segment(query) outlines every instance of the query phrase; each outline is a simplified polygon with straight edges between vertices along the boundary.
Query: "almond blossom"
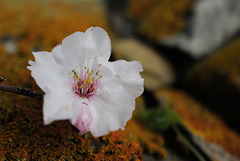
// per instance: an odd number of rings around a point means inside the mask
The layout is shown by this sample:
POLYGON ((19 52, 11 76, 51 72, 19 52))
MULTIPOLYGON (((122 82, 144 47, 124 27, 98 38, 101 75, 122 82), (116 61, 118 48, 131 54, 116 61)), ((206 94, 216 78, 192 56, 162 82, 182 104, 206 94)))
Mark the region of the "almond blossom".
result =
POLYGON ((127 121, 132 117, 132 113, 135 108, 135 99, 143 93, 143 80, 140 75, 140 72, 143 71, 142 65, 137 61, 128 62, 124 60, 120 60, 112 62, 108 62, 111 52, 111 43, 108 34, 102 28, 96 27, 91 27, 84 32, 76 32, 64 39, 61 44, 53 48, 51 52, 33 52, 36 61, 29 61, 28 69, 31 70, 31 74, 40 88, 45 92, 43 106, 43 119, 45 125, 57 120, 70 120, 73 125, 83 134, 91 132, 93 136, 97 137, 105 135, 112 131, 118 130, 119 128, 124 129, 127 121))

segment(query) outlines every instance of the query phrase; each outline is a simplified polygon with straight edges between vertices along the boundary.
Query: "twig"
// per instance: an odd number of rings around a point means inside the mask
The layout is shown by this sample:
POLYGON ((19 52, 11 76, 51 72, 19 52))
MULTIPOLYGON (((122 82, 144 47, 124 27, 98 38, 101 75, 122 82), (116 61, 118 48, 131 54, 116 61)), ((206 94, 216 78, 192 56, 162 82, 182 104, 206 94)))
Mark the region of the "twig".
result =
MULTIPOLYGON (((12 93, 23 95, 33 97, 38 99, 42 99, 44 95, 44 93, 35 91, 31 89, 27 88, 25 88, 14 86, 4 84, 0 83, 0 90, 6 91, 12 93)), ((4 82, 2 81, 7 80, 5 78, 1 77, 0 78, 0 82, 4 82)))
POLYGON ((179 137, 183 142, 192 152, 198 159, 200 161, 206 161, 205 159, 198 151, 190 142, 180 131, 174 123, 172 126, 173 129, 179 137))

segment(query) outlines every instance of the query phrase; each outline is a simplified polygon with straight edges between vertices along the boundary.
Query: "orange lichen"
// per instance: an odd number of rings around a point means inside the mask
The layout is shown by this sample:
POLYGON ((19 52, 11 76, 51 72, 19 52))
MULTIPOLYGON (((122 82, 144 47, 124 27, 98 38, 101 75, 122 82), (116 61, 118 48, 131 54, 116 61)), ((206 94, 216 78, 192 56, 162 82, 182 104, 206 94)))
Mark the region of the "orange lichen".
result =
POLYGON ((240 72, 240 38, 233 40, 229 45, 228 45, 224 48, 211 56, 204 61, 198 64, 191 70, 189 74, 188 79, 193 79, 198 80, 198 82, 204 85, 204 84, 209 83, 210 79, 214 76, 218 75, 220 76, 224 76, 228 79, 231 79, 232 77, 239 76, 240 72))
MULTIPOLYGON (((43 125, 42 106, 42 100, 38 100, 24 96, 16 95, 1 91, 0 92, 1 97, 0 101, 0 158, 4 160, 79 160, 105 160, 113 159, 118 160, 142 160, 142 151, 148 152, 152 154, 158 154, 159 158, 165 156, 165 152, 163 148, 163 138, 158 134, 153 134, 132 120, 127 125, 125 131, 117 131, 103 137, 98 138, 94 138, 90 136, 80 136, 78 130, 67 121, 58 121, 46 126, 43 125)), ((35 1, 33 2, 25 0, 21 1, 15 0, 10 1, 0 1, 0 38, 8 36, 14 39, 17 48, 16 52, 11 55, 6 53, 4 46, 0 43, 0 75, 7 79, 4 83, 18 86, 31 88, 40 91, 26 66, 28 66, 28 60, 35 60, 31 54, 32 50, 45 50, 49 51, 57 44, 61 42, 64 37, 76 31, 83 31, 91 26, 99 26, 107 29, 107 22, 103 12, 95 5, 91 4, 95 2, 80 2, 76 4, 69 4, 68 2, 46 1, 35 1)))
POLYGON ((240 83, 239 79, 240 71, 240 37, 231 42, 222 49, 194 66, 187 74, 186 85, 189 91, 199 98, 203 103, 208 104, 209 108, 210 108, 221 116, 231 127, 235 128, 240 132, 239 121, 240 109, 235 107, 238 107, 240 102, 240 83))
POLYGON ((184 28, 184 18, 191 6, 195 0, 173 0, 175 1, 169 0, 131 0, 129 4, 129 12, 131 17, 136 20, 137 24, 138 24, 139 28, 138 28, 141 33, 155 40, 159 40, 168 36, 171 36, 177 33, 184 28))
POLYGON ((137 123, 133 121, 129 121, 127 124, 126 129, 123 131, 111 132, 110 134, 111 136, 110 141, 113 142, 128 142, 129 140, 133 140, 137 142, 140 142, 143 146, 145 151, 150 154, 154 154, 161 158, 164 157, 166 157, 166 152, 164 148, 163 147, 164 141, 160 134, 155 134, 149 131, 146 127, 142 126, 137 123))
POLYGON ((84 31, 91 26, 99 26, 107 29, 107 21, 102 10, 96 3, 84 1, 84 2, 73 3, 52 1, 42 1, 38 0, 34 1, 29 1, 25 0, 21 1, 15 0, 10 1, 1 1, 0 4, 1 8, 0 13, 0 37, 8 36, 16 39, 16 43, 19 53, 24 54, 32 52, 33 49, 38 48, 42 50, 51 50, 53 46, 60 43, 64 37, 76 31, 84 31))
POLYGON ((4 46, 0 44, 0 56, 6 54, 6 51, 4 46))
MULTIPOLYGON (((61 121, 55 122, 47 126, 43 126, 42 115, 42 101, 26 97, 11 95, 1 92, 4 103, 1 103, 0 108, 0 116, 1 120, 0 129, 0 154, 1 158, 5 158, 8 160, 20 159, 27 160, 34 160, 38 159, 45 160, 65 159, 72 160, 99 160, 99 158, 109 159, 114 158, 122 158, 122 160, 142 160, 142 149, 139 142, 129 138, 128 141, 113 141, 110 135, 105 136, 104 139, 98 138, 80 136, 78 130, 67 121, 61 121)), ((119 132, 120 136, 121 132, 119 132)))
POLYGON ((122 144, 109 144, 105 146, 102 147, 97 154, 93 154, 93 155, 86 158, 85 160, 88 161, 96 161, 103 160, 101 161, 110 160, 124 161, 128 160, 137 161, 143 160, 142 159, 141 151, 138 150, 141 149, 141 148, 139 143, 132 141, 133 142, 129 142, 122 144))
POLYGON ((205 140, 210 143, 215 143, 219 145, 223 148, 230 153, 240 157, 240 136, 224 124, 219 117, 215 115, 208 110, 192 98, 182 92, 171 90, 163 90, 158 92, 157 92, 156 96, 161 98, 165 100, 166 106, 170 108, 179 115, 182 119, 184 125, 195 135, 199 135, 205 140))

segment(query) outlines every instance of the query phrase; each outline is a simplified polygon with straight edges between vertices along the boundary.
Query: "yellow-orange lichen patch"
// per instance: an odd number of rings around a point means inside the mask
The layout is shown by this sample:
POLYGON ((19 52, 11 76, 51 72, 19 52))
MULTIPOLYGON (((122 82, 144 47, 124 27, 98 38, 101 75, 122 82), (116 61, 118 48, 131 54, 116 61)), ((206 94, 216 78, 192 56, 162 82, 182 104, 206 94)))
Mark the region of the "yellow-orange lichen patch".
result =
MULTIPOLYGON (((212 78, 213 77, 217 75, 220 76, 226 77, 226 79, 230 79, 233 77, 239 76, 240 72, 240 38, 237 38, 227 45, 227 46, 211 56, 204 61, 201 62, 194 67, 189 73, 188 79, 192 80, 196 80, 203 85, 210 82, 212 78)), ((240 86, 239 84, 238 82, 238 86, 240 86)))
POLYGON ((209 143, 215 143, 219 145, 228 152, 236 156, 240 157, 240 136, 224 124, 219 117, 214 114, 208 110, 200 104, 195 100, 186 94, 182 92, 173 90, 161 90, 156 93, 156 96, 165 100, 166 106, 170 108, 179 115, 182 119, 183 123, 194 135, 198 135, 200 136, 209 143))
POLYGON ((9 1, 0 1, 0 37, 12 37, 16 40, 16 44, 18 53, 25 54, 29 54, 33 49, 36 50, 40 48, 42 50, 51 50, 54 45, 61 43, 62 39, 68 35, 76 31, 84 31, 88 28, 92 26, 100 26, 107 30, 107 21, 104 13, 100 6, 96 2, 82 1, 77 3, 73 2, 61 1, 40 1, 42 0, 31 1, 25 0, 21 1, 15 0, 9 1))
POLYGON ((178 33, 184 26, 184 18, 187 13, 195 0, 174 0, 174 2, 171 0, 140 0, 142 1, 136 0, 131 0, 129 4, 129 12, 131 17, 137 22, 139 31, 143 34, 146 35, 154 40, 159 40, 168 36, 172 36, 174 34, 178 33))
POLYGON ((141 147, 139 143, 134 141, 129 141, 129 142, 121 144, 109 144, 105 146, 102 147, 99 151, 99 153, 93 154, 93 155, 86 158, 85 160, 87 161, 91 161, 108 160, 120 160, 124 161, 127 160, 138 161, 142 160, 142 156, 141 151, 138 150, 142 148, 141 147))
POLYGON ((239 122, 240 108, 237 108, 240 103, 240 69, 240 38, 236 38, 230 42, 223 48, 214 54, 205 59, 193 66, 187 74, 186 82, 185 84, 189 91, 199 98, 203 103, 208 104, 209 108, 213 111, 220 115, 226 122, 230 126, 240 131, 239 122))
MULTIPOLYGON (((126 129, 123 131, 119 130, 121 131, 111 132, 110 134, 111 136, 109 141, 112 142, 128 142, 129 140, 133 140, 141 143, 145 151, 150 154, 154 154, 161 158, 166 157, 166 152, 163 146, 164 145, 164 141, 161 135, 159 134, 154 133, 148 130, 147 128, 132 120, 130 120, 127 124, 126 129)), ((105 137, 102 138, 105 139, 105 137)))
MULTIPOLYGON (((134 139, 128 139, 128 141, 117 141, 112 139, 112 135, 107 135, 103 138, 94 138, 90 136, 87 137, 79 135, 79 131, 68 122, 70 121, 60 121, 52 123, 47 126, 43 126, 42 113, 42 101, 26 97, 21 97, 0 92, 3 100, 1 100, 0 109, 0 154, 1 158, 6 158, 6 160, 12 160, 17 159, 22 160, 54 160, 58 159, 77 160, 99 160, 100 158, 113 159, 122 158, 122 160, 142 160, 142 148, 139 141, 135 141, 134 139)), ((122 135, 121 131, 118 135, 122 135)))

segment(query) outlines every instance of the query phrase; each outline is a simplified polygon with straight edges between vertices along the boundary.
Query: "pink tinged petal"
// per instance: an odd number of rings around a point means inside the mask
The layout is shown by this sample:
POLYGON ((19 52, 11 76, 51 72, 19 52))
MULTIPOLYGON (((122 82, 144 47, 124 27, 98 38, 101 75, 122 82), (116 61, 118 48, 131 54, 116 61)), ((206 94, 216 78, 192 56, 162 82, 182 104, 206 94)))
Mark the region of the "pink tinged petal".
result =
POLYGON ((64 87, 67 89, 68 87, 66 84, 67 78, 61 76, 61 72, 63 71, 64 67, 58 64, 51 53, 47 52, 33 52, 33 54, 35 58, 35 62, 33 61, 29 61, 30 66, 26 67, 31 71, 32 78, 33 77, 40 88, 46 93, 47 89, 48 86, 52 86, 57 88, 64 87))
POLYGON ((80 107, 79 113, 77 119, 75 126, 79 129, 80 133, 82 134, 86 133, 90 131, 90 128, 93 118, 91 111, 87 104, 82 104, 80 107))
POLYGON ((54 47, 51 52, 53 55, 57 63, 61 65, 65 65, 66 63, 65 57, 63 56, 62 52, 61 45, 58 45, 54 47))
POLYGON ((68 66, 75 66, 80 64, 79 60, 84 59, 90 59, 103 58, 106 62, 109 58, 111 53, 111 43, 108 35, 104 29, 97 27, 92 27, 88 29, 87 29, 85 33, 81 32, 76 32, 69 36, 65 38, 62 42, 62 50, 63 54, 66 59, 68 66))
POLYGON ((129 62, 122 60, 114 62, 110 62, 104 65, 104 67, 102 71, 103 77, 101 81, 103 84, 103 88, 96 93, 91 101, 92 105, 96 112, 93 113, 93 119, 91 129, 92 134, 97 137, 104 135, 112 131, 118 130, 119 128, 124 129, 127 121, 132 117, 132 113, 135 108, 135 98, 142 94, 143 90, 143 80, 140 75, 140 71, 142 71, 142 67, 140 63, 136 61, 129 62))
POLYGON ((72 111, 74 102, 78 99, 75 95, 75 94, 69 91, 65 91, 65 89, 61 88, 56 88, 52 86, 50 87, 48 87, 45 96, 44 94, 43 111, 43 116, 44 124, 46 125, 56 120, 62 120, 71 119, 72 117, 72 111))

